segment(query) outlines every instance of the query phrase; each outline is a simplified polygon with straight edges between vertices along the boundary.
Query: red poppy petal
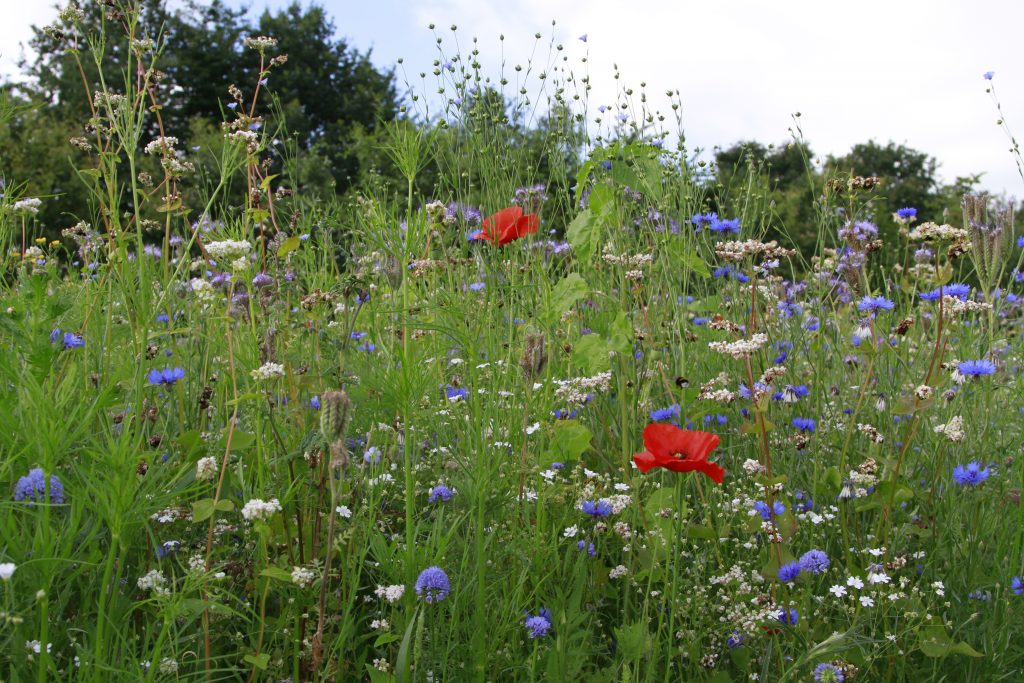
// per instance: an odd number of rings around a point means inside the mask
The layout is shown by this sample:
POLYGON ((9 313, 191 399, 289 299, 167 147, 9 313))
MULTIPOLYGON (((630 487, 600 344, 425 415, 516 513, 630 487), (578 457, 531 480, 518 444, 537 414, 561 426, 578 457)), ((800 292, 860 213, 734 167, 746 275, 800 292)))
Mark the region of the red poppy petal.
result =
POLYGON ((642 452, 634 455, 633 460, 640 472, 645 473, 660 464, 655 456, 649 452, 642 452))
POLYGON ((717 484, 722 484, 725 474, 725 470, 720 466, 715 463, 703 462, 699 469, 701 472, 710 478, 717 484))
POLYGON ((516 235, 520 238, 538 231, 539 225, 539 217, 535 214, 529 214, 521 217, 516 223, 516 235))
POLYGON ((647 425, 643 432, 644 445, 650 453, 664 457, 671 456, 679 451, 678 446, 679 435, 684 431, 672 425, 660 423, 653 423, 647 425))
POLYGON ((515 224, 523 214, 522 207, 514 206, 503 209, 488 217, 483 222, 483 227, 489 230, 489 234, 496 235, 503 233, 510 226, 514 226, 515 224))
POLYGON ((721 440, 719 436, 715 434, 701 431, 690 431, 686 450, 683 451, 688 459, 706 460, 707 456, 719 445, 721 440))

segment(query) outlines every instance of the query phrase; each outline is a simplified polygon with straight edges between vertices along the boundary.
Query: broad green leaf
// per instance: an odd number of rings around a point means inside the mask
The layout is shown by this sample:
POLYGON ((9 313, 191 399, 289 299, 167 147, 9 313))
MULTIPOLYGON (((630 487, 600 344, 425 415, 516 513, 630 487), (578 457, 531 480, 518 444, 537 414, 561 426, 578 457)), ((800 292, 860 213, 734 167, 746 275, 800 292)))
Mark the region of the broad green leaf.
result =
POLYGON ((215 508, 214 502, 212 498, 199 499, 192 504, 192 518, 194 522, 201 522, 207 520, 214 514, 215 508))
POLYGON ((593 333, 580 338, 574 345, 572 355, 573 363, 583 368, 587 374, 592 376, 609 369, 611 365, 609 355, 609 345, 599 334, 593 333))
POLYGON ((547 324, 552 325, 556 324, 563 314, 567 311, 581 299, 589 294, 589 287, 584 279, 577 273, 570 273, 553 288, 546 308, 544 317, 547 324))
POLYGON ((646 623, 641 620, 628 626, 618 627, 614 629, 618 648, 624 659, 628 661, 639 659, 643 654, 646 647, 648 636, 648 631, 646 623))
POLYGON ((299 236, 290 236, 279 247, 277 253, 278 257, 283 257, 289 253, 298 249, 301 243, 299 236))
POLYGON ((270 654, 265 652, 258 655, 245 655, 242 659, 246 662, 261 670, 266 670, 270 660, 270 654))
POLYGON ((260 572, 261 576, 278 580, 288 583, 292 583, 292 578, 291 573, 284 569, 274 566, 270 566, 260 572))

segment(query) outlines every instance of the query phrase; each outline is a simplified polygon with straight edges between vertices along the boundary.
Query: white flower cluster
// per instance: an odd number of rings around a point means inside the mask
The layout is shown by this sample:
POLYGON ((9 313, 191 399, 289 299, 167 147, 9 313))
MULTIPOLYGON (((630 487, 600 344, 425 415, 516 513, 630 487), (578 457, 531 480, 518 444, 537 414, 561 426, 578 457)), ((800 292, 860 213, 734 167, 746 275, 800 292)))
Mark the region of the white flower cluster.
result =
POLYGON ((252 499, 246 502, 241 511, 243 518, 248 521, 261 520, 268 518, 282 509, 278 499, 274 498, 268 501, 264 501, 260 499, 252 499))
POLYGON ((158 154, 163 155, 170 155, 175 153, 175 147, 179 142, 178 138, 171 136, 160 136, 151 141, 145 146, 144 151, 147 154, 154 155, 158 154))
POLYGON ((137 587, 141 590, 145 591, 147 590, 151 591, 156 595, 166 595, 170 592, 166 587, 166 579, 161 570, 153 569, 141 577, 137 581, 137 587))
POLYGON ((211 283, 205 280, 197 278, 193 278, 190 282, 190 288, 196 296, 197 300, 204 304, 209 304, 214 302, 217 298, 215 290, 211 283))
POLYGON ((265 381, 285 376, 285 369, 283 365, 278 363, 268 362, 250 372, 252 377, 257 380, 265 381))
POLYGON ((912 240, 946 240, 957 241, 966 240, 968 236, 967 231, 961 228, 956 228, 947 224, 939 225, 933 222, 926 222, 916 227, 910 232, 909 237, 912 240))
POLYGON ((962 416, 955 416, 947 423, 938 425, 934 428, 934 432, 945 436, 951 443, 960 443, 965 437, 965 433, 963 430, 963 420, 962 416))
POLYGON ((249 37, 244 40, 244 43, 246 47, 260 51, 276 46, 278 42, 277 39, 266 36, 258 36, 254 37, 249 37))
POLYGON ((252 250, 252 246, 248 241, 242 240, 225 240, 210 242, 205 245, 206 252, 215 259, 222 260, 232 260, 249 254, 252 250))
POLYGON ((591 377, 572 378, 567 380, 555 380, 557 386, 555 393, 557 397, 569 403, 581 405, 587 402, 591 393, 607 391, 610 387, 611 375, 610 370, 591 377))
POLYGON ((730 342, 716 341, 709 343, 709 348, 713 351, 731 356, 736 359, 741 359, 748 358, 768 342, 768 335, 761 333, 756 333, 749 339, 743 339, 730 342))
POLYGON ((405 586, 400 584, 384 586, 377 586, 375 593, 377 597, 391 603, 396 603, 403 597, 405 590, 405 586))
POLYGON ((606 250, 602 258, 606 263, 625 266, 635 270, 651 264, 653 261, 653 255, 649 254, 627 255, 628 254, 616 255, 606 250))
POLYGON ((316 573, 311 569, 304 567, 294 567, 291 573, 291 579, 293 583, 303 588, 309 587, 312 584, 316 577, 316 573))
POLYGON ((202 457, 197 463, 196 474, 196 479, 202 481, 209 481, 216 477, 218 470, 218 466, 216 458, 212 456, 202 457))
POLYGON ((28 198, 17 201, 13 204, 11 208, 15 213, 30 214, 38 214, 42 201, 37 198, 28 198))
POLYGON ((979 302, 968 300, 963 300, 948 295, 943 297, 944 310, 951 315, 960 315, 970 312, 986 311, 992 308, 992 304, 985 302, 979 302))

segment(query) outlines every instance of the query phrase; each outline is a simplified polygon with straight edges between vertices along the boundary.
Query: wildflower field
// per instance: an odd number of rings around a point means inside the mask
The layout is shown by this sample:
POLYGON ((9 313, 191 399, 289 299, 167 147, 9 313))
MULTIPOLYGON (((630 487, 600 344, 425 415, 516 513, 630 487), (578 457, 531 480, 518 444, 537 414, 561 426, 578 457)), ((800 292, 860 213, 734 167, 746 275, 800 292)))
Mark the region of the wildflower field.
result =
POLYGON ((112 77, 80 79, 91 114, 69 153, 88 199, 59 225, 44 224, 32 186, 5 176, 0 214, 0 673, 8 681, 813 681, 1024 681, 1024 511, 1021 250, 1014 232, 1014 206, 980 193, 963 196, 960 211, 928 216, 913 206, 870 220, 888 179, 809 170, 808 225, 785 225, 765 188, 770 170, 751 162, 727 186, 688 154, 679 131, 680 111, 659 115, 632 89, 608 109, 588 100, 589 81, 552 42, 546 62, 489 76, 476 63, 477 48, 442 56, 408 106, 421 114, 383 126, 376 175, 335 198, 304 193, 275 111, 274 76, 289 48, 269 35, 245 39, 256 78, 223 90, 223 126, 202 149, 183 144, 161 117, 161 37, 138 32, 138 14, 123 6, 94 34, 70 8, 54 30, 80 64, 101 65, 118 39, 128 66, 112 77), (543 131, 527 140, 504 123, 545 113, 543 131), (798 226, 815 237, 800 247, 787 237, 798 226))

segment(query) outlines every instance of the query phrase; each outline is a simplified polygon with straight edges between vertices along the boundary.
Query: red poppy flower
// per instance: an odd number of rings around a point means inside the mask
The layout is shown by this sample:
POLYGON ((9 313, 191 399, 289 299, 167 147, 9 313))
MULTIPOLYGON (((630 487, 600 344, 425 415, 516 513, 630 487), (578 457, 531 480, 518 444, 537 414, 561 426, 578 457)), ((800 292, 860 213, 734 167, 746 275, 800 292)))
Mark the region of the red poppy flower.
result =
POLYGON ((646 472, 655 467, 662 467, 675 472, 686 472, 697 471, 706 475, 719 485, 723 481, 725 470, 717 464, 708 462, 706 457, 720 444, 720 437, 709 432, 685 430, 668 424, 652 423, 644 429, 643 438, 646 451, 634 455, 633 460, 641 472, 646 472))
POLYGON ((524 214, 522 207, 515 206, 503 209, 483 220, 483 229, 475 236, 502 245, 535 232, 539 229, 539 217, 535 214, 524 214))

